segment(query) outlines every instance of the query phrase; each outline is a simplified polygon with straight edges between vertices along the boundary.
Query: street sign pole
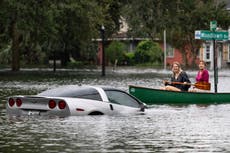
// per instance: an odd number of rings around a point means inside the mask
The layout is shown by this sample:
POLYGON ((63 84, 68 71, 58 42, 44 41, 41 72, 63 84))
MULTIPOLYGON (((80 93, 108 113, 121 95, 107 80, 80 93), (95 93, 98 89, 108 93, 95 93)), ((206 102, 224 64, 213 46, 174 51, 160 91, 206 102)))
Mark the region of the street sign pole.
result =
POLYGON ((166 47, 166 30, 164 30, 164 70, 166 70, 166 54, 167 56, 166 47))
MULTIPOLYGON (((210 24, 210 31, 213 31, 214 35, 213 40, 213 60, 214 64, 213 62, 214 66, 214 90, 216 94, 217 92, 218 76, 217 74, 218 74, 217 58, 216 43, 216 39, 217 39, 219 38, 217 34, 216 35, 217 22, 215 21, 211 21, 210 24)), ((222 37, 221 39, 223 39, 222 37)))
POLYGON ((104 48, 105 42, 105 29, 103 25, 101 26, 101 30, 102 44, 102 72, 101 76, 103 76, 104 78, 105 74, 105 52, 104 48))
POLYGON ((214 87, 215 93, 217 93, 217 89, 218 79, 218 75, 216 74, 218 74, 217 59, 216 45, 216 41, 217 40, 213 39, 213 55, 214 69, 214 87))

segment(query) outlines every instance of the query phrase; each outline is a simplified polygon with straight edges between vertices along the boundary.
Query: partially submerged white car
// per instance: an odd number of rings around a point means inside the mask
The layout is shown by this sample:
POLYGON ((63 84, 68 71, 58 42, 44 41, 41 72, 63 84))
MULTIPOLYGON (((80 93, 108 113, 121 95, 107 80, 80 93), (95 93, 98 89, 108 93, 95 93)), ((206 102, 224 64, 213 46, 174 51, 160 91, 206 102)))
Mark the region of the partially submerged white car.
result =
POLYGON ((57 116, 64 117, 68 116, 89 115, 112 115, 117 114, 138 113, 142 113, 145 111, 146 105, 125 91, 108 87, 84 86, 70 85, 66 85, 68 86, 63 86, 53 89, 45 91, 33 96, 15 96, 9 97, 6 106, 7 114, 11 116, 39 115, 40 116, 57 116))

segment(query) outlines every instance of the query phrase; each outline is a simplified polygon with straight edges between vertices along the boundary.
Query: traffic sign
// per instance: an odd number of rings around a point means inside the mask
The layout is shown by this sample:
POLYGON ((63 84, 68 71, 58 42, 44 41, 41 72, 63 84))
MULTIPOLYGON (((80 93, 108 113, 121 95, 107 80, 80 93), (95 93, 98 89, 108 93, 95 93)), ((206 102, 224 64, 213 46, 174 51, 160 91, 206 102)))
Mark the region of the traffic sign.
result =
POLYGON ((210 24, 210 30, 212 31, 216 31, 217 25, 217 21, 211 21, 210 24))
POLYGON ((200 30, 196 30, 195 33, 195 39, 210 40, 228 40, 228 31, 216 31, 200 30))
POLYGON ((228 40, 230 40, 230 27, 228 30, 228 37, 229 35, 228 40))

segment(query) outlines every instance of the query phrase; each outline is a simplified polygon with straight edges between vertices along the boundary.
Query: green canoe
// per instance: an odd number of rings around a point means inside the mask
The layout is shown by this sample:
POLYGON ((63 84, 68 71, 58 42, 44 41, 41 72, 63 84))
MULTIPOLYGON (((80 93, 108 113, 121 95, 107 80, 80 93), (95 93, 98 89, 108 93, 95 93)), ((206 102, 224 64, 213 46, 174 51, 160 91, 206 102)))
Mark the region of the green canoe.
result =
POLYGON ((217 104, 230 103, 230 93, 222 93, 202 92, 183 92, 169 91, 157 89, 150 88, 131 85, 129 87, 129 93, 137 98, 143 102, 150 105, 153 104, 184 104, 217 104))

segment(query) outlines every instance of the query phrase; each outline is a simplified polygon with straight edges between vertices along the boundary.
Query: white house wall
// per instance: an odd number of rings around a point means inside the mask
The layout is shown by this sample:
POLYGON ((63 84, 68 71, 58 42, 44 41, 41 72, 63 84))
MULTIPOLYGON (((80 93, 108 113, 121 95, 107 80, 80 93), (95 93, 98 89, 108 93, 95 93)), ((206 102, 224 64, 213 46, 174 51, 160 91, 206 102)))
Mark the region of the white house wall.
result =
MULTIPOLYGON (((230 44, 227 42, 217 42, 218 44, 216 45, 217 57, 217 65, 219 69, 228 67, 228 63, 230 62, 230 44)), ((211 70, 213 70, 214 66, 213 57, 214 55, 213 41, 208 41, 205 43, 203 43, 202 48, 200 50, 200 55, 201 59, 208 63, 209 67, 207 67, 211 70), (207 45, 210 44, 210 59, 207 59, 207 45)))

